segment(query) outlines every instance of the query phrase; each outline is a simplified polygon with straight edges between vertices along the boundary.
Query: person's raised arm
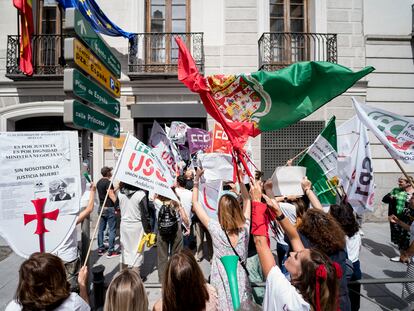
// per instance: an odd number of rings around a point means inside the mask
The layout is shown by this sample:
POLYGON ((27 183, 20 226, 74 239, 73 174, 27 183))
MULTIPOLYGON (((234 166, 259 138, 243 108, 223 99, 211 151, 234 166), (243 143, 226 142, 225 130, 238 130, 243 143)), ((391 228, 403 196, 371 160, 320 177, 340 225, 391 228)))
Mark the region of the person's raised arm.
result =
POLYGON ((194 183, 192 197, 192 209, 193 211, 197 216, 200 221, 205 227, 206 228, 208 228, 208 224, 210 219, 209 217, 201 205, 198 200, 199 194, 199 188, 200 178, 204 172, 204 170, 196 169, 196 174, 194 179, 194 183))
POLYGON ((313 208, 323 210, 323 208, 319 200, 316 195, 313 191, 312 189, 312 185, 311 180, 310 182, 306 176, 302 178, 301 185, 304 192, 307 196, 313 208))
POLYGON ((250 220, 251 216, 251 201, 249 193, 246 186, 243 182, 244 178, 243 174, 239 168, 238 172, 239 176, 239 182, 240 186, 241 196, 243 203, 243 213, 245 217, 245 218, 250 220))
POLYGON ((261 202, 262 194, 262 185, 260 181, 254 181, 251 185, 250 189, 250 193, 252 201, 252 228, 251 233, 254 237, 254 240, 260 263, 265 277, 269 274, 270 270, 276 265, 276 263, 270 249, 268 242, 268 235, 267 231, 268 227, 268 223, 266 213, 267 208, 266 204, 261 202))
POLYGON ((83 266, 79 271, 78 277, 79 291, 79 295, 88 305, 89 303, 89 299, 87 286, 88 282, 88 271, 87 266, 83 266))
POLYGON ((263 196, 263 197, 266 201, 268 205, 276 216, 276 219, 281 226, 291 242, 292 248, 295 251, 300 251, 304 249, 304 247, 299 235, 299 234, 296 229, 289 220, 289 219, 285 217, 285 216, 281 210, 278 203, 274 200, 271 200, 268 196, 264 195, 263 196))
POLYGON ((94 206, 95 197, 96 191, 96 187, 92 181, 90 188, 90 192, 88 204, 86 208, 82 211, 80 213, 77 219, 76 225, 77 224, 83 223, 81 222, 92 213, 94 206))

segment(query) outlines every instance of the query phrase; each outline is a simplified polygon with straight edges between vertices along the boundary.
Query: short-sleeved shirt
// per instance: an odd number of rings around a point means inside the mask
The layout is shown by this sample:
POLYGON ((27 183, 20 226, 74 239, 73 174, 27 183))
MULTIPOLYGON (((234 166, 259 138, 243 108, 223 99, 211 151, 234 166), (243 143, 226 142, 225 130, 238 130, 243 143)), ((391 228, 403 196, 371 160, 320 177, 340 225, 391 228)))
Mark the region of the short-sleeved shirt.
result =
MULTIPOLYGON (((90 311, 90 307, 79 295, 75 293, 71 293, 70 295, 60 306, 53 310, 54 311, 90 311)), ((14 300, 7 305, 5 311, 21 311, 23 307, 19 304, 14 300)))
MULTIPOLYGON (((111 183, 112 182, 108 179, 106 178, 102 178, 97 182, 96 186, 98 193, 100 204, 101 208, 102 206, 106 196, 107 191, 111 183)), ((108 196, 105 206, 108 207, 114 207, 115 205, 113 201, 108 196)), ((111 189, 113 189, 113 185, 111 185, 111 189)))
POLYGON ((282 311, 289 310, 306 311, 310 310, 310 305, 305 301, 301 295, 291 283, 287 279, 277 266, 274 266, 270 271, 267 277, 266 286, 265 296, 264 297, 263 310, 272 311, 282 311))

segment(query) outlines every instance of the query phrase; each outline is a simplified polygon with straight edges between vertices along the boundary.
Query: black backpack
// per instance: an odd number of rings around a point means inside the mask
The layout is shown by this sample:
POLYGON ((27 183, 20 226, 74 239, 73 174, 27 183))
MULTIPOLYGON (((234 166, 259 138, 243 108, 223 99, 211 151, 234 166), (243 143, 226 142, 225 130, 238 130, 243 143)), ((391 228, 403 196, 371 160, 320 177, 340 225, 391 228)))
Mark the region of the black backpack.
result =
POLYGON ((178 230, 178 219, 177 214, 175 210, 172 206, 163 204, 160 209, 158 216, 158 231, 161 237, 162 237, 167 240, 174 240, 177 232, 178 230))

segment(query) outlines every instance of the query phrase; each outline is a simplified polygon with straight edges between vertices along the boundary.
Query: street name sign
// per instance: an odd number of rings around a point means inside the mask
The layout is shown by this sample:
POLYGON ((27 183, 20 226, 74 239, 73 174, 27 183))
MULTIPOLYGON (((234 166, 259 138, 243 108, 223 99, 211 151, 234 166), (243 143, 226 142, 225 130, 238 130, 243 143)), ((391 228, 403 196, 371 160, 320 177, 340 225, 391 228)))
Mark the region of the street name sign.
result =
POLYGON ((120 83, 118 79, 103 65, 101 61, 78 40, 74 38, 66 38, 64 45, 64 52, 65 60, 69 62, 73 62, 87 74, 94 78, 95 80, 113 95, 116 97, 120 97, 120 83))
POLYGON ((120 114, 120 105, 119 101, 115 99, 111 96, 104 90, 100 87, 92 80, 88 78, 81 73, 76 69, 73 68, 69 69, 64 69, 64 91, 85 101, 96 106, 105 112, 109 113, 113 116, 119 118, 120 114))
POLYGON ((64 123, 69 125, 69 126, 81 129, 88 129, 95 132, 116 138, 120 138, 120 123, 117 121, 75 100, 64 100, 64 123))
POLYGON ((105 66, 118 78, 120 78, 121 72, 121 65, 117 58, 111 51, 99 34, 97 34, 90 24, 82 15, 78 9, 72 8, 68 8, 66 11, 65 20, 65 24, 64 28, 68 30, 74 30, 79 39, 81 39, 94 53, 105 66))

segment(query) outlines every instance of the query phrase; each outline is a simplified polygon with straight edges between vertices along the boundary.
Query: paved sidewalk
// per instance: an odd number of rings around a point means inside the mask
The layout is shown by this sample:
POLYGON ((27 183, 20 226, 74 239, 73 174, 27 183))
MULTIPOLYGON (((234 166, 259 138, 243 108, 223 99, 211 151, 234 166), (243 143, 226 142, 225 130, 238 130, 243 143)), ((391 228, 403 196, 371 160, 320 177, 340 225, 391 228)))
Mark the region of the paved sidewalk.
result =
MULTIPOLYGON (((363 237, 363 245, 361 253, 361 267, 363 274, 363 278, 397 278, 404 277, 406 268, 405 264, 392 262, 388 259, 397 255, 397 249, 390 243, 389 228, 388 223, 364 223, 363 230, 365 234, 363 237)), ((3 310, 7 304, 13 297, 17 284, 19 264, 24 260, 13 253, 0 262, 0 306, 0 310, 3 310)), ((390 309, 400 310, 406 308, 406 303, 400 299, 402 288, 402 284, 389 284, 385 285, 368 285, 363 288, 362 292, 379 303, 390 309)), ((105 277, 107 285, 119 269, 119 258, 114 258, 108 259, 104 256, 100 257, 97 254, 96 239, 91 256, 91 261, 92 265, 101 264, 105 265, 105 277)), ((156 247, 145 252, 144 266, 141 274, 148 277, 145 283, 158 283, 156 247)), ((367 311, 386 310, 361 297, 361 310, 367 311)), ((154 303, 160 296, 160 289, 147 289, 151 309, 154 303)), ((208 277, 209 273, 209 266, 208 262, 204 260, 200 264, 205 276, 208 277)), ((4 240, 0 239, 0 246, 5 244, 4 240)))

